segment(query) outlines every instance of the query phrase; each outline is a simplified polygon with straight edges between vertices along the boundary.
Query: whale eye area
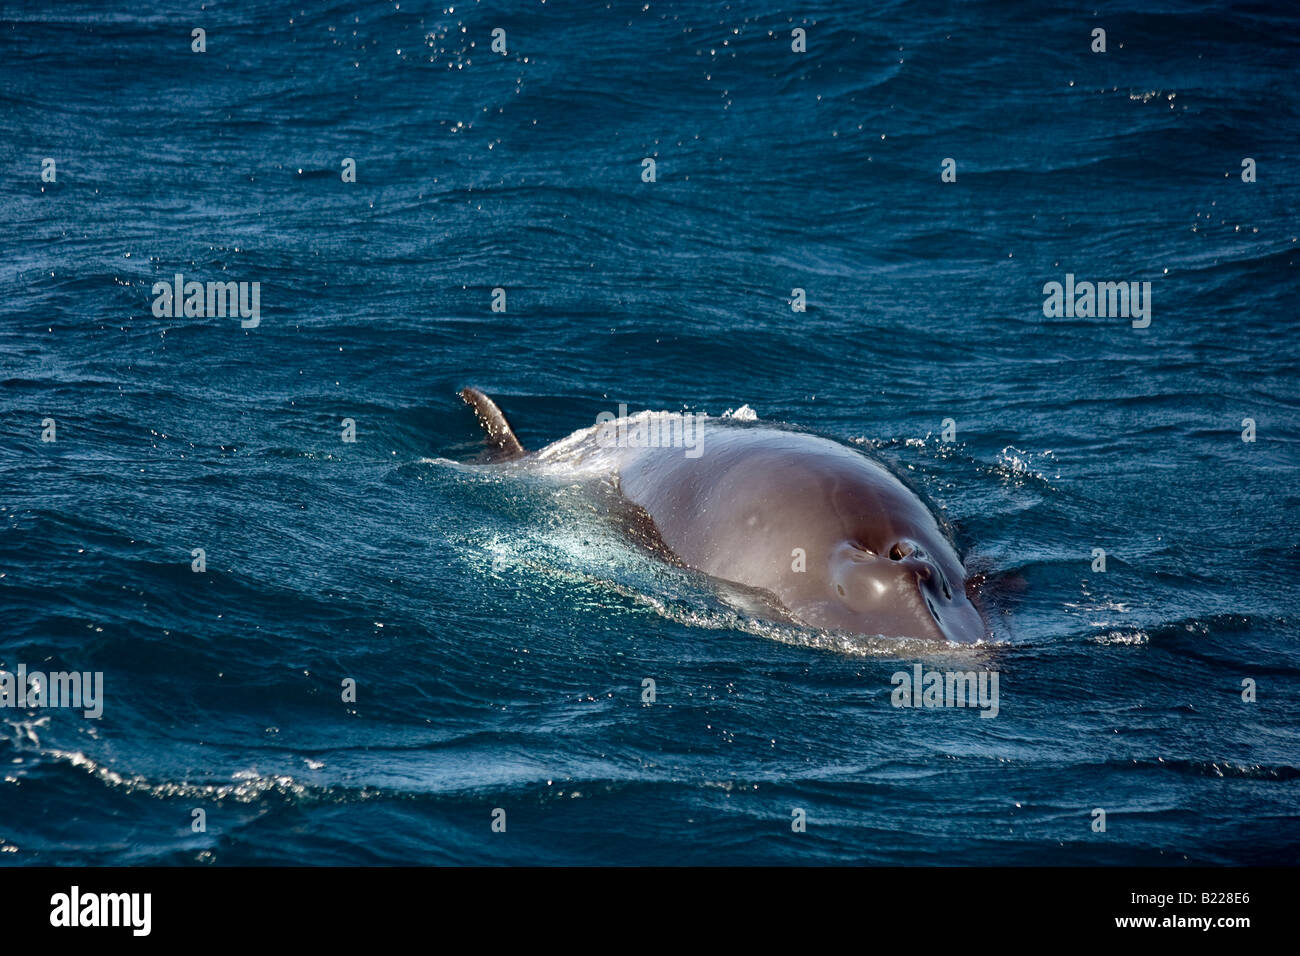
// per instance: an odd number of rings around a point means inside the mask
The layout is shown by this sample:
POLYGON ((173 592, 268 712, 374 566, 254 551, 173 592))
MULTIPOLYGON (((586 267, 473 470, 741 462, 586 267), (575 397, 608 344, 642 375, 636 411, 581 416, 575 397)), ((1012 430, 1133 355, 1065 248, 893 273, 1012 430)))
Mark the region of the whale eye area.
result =
POLYGON ((891 560, 899 561, 913 553, 914 547, 906 541, 901 541, 894 544, 889 551, 889 556, 891 560))

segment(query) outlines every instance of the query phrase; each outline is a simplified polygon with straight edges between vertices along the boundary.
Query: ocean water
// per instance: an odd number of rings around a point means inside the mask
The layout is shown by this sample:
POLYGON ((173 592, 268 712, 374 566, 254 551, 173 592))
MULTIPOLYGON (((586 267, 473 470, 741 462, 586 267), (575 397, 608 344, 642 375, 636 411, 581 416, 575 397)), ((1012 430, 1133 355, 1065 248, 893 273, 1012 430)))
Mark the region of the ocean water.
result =
POLYGON ((10 706, 0 711, 0 862, 12 864, 1206 864, 1295 863, 1300 849, 1300 536, 1296 317, 1300 18, 1292 7, 1218 3, 1019 4, 421 3, 5 4, 0 10, 0 275, 0 669, 103 672, 103 714, 10 706), (457 391, 469 384, 497 398, 530 449, 561 439, 620 406, 784 422, 862 449, 907 477, 951 524, 969 569, 988 578, 993 634, 975 649, 843 640, 748 619, 701 578, 656 562, 625 541, 574 480, 479 467, 485 440, 457 391), (892 675, 915 667, 998 672, 999 712, 892 707, 892 675), (260 282, 259 318, 156 316, 154 283, 188 280, 260 282), (1044 314, 1044 285, 1081 281, 1150 282, 1150 320, 1044 314))

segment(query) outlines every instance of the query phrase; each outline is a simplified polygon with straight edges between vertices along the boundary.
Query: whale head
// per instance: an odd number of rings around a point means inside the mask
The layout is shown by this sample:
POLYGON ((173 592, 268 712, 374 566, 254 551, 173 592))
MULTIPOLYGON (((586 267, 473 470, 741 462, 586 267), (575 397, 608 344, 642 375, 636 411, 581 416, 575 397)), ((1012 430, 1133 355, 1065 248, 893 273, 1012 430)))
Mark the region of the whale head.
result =
POLYGON ((829 555, 824 594, 799 601, 792 609, 801 622, 816 627, 853 633, 964 643, 975 643, 986 636, 986 626, 980 613, 966 594, 964 569, 945 541, 927 548, 915 540, 906 539, 875 546, 856 538, 839 542, 829 555))
POLYGON ((966 593, 964 568, 949 543, 939 535, 887 536, 858 535, 834 544, 829 555, 824 600, 811 602, 800 609, 800 616, 815 626, 887 636, 974 643, 987 635, 983 618, 966 593))

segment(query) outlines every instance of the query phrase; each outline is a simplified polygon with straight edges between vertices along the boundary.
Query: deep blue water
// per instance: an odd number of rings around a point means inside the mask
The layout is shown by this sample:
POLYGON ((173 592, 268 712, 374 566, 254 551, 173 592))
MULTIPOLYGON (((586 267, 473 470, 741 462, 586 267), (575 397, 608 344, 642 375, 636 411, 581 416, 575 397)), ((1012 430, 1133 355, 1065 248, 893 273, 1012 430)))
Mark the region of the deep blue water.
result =
POLYGON ((895 864, 1294 863, 1300 850, 1300 532, 1297 298, 1300 13, 1246 4, 898 4, 425 4, 5 4, 0 10, 0 274, 0 667, 104 672, 103 718, 57 709, 0 710, 0 861, 11 863, 891 863, 895 864), (906 475, 951 521, 968 566, 997 585, 993 639, 972 651, 881 641, 830 649, 821 635, 747 621, 698 577, 654 563, 567 484, 454 465, 480 456, 484 438, 456 391, 473 383, 498 398, 527 446, 542 447, 618 408, 724 413, 740 407, 860 447, 906 475), (891 707, 891 674, 917 664, 1000 673, 1000 714, 891 707), (261 319, 155 317, 153 282, 190 279, 261 282, 261 319), (1152 319, 1045 317, 1044 283, 1150 280, 1152 319), (791 52, 792 28, 807 29, 807 53, 791 52), (191 52, 191 28, 206 29, 207 52, 191 52), (1093 28, 1107 30, 1107 52, 1089 51, 1093 28), (490 52, 495 27, 506 30, 507 54, 490 52))

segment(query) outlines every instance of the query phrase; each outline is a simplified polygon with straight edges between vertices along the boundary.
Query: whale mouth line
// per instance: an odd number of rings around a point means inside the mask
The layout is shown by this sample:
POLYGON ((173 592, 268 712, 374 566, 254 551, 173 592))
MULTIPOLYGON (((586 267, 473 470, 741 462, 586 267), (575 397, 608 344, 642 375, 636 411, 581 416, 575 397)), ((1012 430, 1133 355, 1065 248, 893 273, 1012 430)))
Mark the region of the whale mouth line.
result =
POLYGON ((957 640, 946 625, 938 610, 935 605, 934 601, 927 596, 924 600, 925 605, 932 619, 934 624, 942 638, 951 642, 957 640))

